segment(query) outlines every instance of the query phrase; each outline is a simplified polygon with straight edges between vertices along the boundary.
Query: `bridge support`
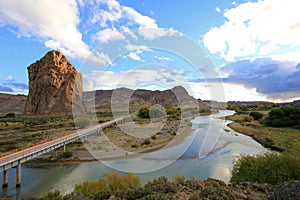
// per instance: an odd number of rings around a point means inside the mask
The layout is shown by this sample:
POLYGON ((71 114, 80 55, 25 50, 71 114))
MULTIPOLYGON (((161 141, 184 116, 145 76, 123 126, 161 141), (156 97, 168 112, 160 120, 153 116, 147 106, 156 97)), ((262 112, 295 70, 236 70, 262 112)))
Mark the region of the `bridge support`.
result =
POLYGON ((7 188, 8 186, 8 170, 4 170, 3 173, 3 177, 2 188, 7 188))
POLYGON ((66 151, 66 144, 64 144, 63 149, 64 154, 66 151))
POLYGON ((20 187, 21 185, 21 164, 18 164, 16 168, 16 187, 20 187))

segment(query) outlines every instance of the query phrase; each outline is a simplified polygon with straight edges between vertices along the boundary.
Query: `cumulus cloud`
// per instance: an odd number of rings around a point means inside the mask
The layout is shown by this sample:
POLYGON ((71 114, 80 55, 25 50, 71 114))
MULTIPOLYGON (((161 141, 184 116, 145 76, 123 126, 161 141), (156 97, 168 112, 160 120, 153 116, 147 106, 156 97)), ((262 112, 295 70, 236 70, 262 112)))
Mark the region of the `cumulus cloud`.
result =
POLYGON ((298 8, 299 3, 298 0, 288 0, 284 1, 280 0, 260 0, 257 2, 249 2, 241 4, 224 12, 224 16, 226 20, 223 25, 210 29, 207 33, 203 35, 203 42, 210 52, 214 54, 218 53, 228 61, 234 61, 236 58, 251 57, 259 55, 267 55, 275 53, 276 50, 285 47, 295 48, 300 46, 300 13, 298 8))
POLYGON ((100 41, 102 43, 107 42, 111 40, 121 40, 125 39, 125 36, 118 31, 114 28, 108 28, 104 29, 98 32, 93 36, 95 40, 100 41))
POLYGON ((256 88, 256 91, 265 95, 270 98, 278 98, 281 94, 285 94, 289 93, 289 96, 284 97, 287 99, 295 97, 299 97, 300 91, 300 64, 295 66, 293 63, 277 61, 271 59, 261 58, 260 59, 250 60, 244 60, 229 64, 220 70, 230 75, 226 78, 224 78, 224 82, 230 83, 241 84, 249 88, 256 88))
POLYGON ((217 13, 220 13, 221 11, 220 7, 216 7, 215 10, 217 13))
POLYGON ((77 8, 77 4, 75 0, 69 0, 61 1, 57 0, 45 1, 29 1, 7 0, 0 1, 0 23, 3 25, 9 25, 15 27, 15 30, 19 37, 36 37, 44 41, 46 47, 58 49, 68 56, 73 57, 86 57, 89 53, 89 47, 83 42, 81 33, 77 28, 80 21, 79 17, 79 13, 77 8))
POLYGON ((121 87, 125 87, 133 89, 142 89, 140 88, 149 89, 159 89, 170 88, 183 83, 181 74, 178 72, 167 70, 162 69, 158 70, 150 69, 130 69, 132 70, 118 72, 108 71, 99 71, 95 70, 88 74, 84 74, 84 82, 83 86, 85 91, 91 90, 102 89, 112 89, 121 87))
POLYGON ((145 15, 143 15, 131 7, 121 5, 118 1, 114 0, 100 0, 96 1, 92 1, 88 2, 85 6, 86 9, 90 9, 92 14, 89 18, 89 23, 94 25, 98 25, 101 29, 96 31, 94 38, 101 42, 105 42, 111 39, 115 39, 116 40, 120 39, 124 39, 121 32, 129 32, 130 29, 143 28, 157 28, 158 26, 155 19, 145 15))

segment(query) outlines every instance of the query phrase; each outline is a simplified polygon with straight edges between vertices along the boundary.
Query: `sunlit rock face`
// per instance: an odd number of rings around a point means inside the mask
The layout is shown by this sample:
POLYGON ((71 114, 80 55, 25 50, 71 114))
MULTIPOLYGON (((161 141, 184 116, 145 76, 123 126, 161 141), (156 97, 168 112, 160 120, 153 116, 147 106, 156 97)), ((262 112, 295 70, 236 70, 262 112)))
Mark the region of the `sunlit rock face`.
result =
POLYGON ((28 67, 29 85, 29 92, 26 103, 24 111, 25 113, 30 114, 45 115, 43 114, 59 115, 72 114, 72 105, 81 109, 82 107, 82 76, 61 52, 53 50, 47 53, 44 57, 32 64, 28 67))

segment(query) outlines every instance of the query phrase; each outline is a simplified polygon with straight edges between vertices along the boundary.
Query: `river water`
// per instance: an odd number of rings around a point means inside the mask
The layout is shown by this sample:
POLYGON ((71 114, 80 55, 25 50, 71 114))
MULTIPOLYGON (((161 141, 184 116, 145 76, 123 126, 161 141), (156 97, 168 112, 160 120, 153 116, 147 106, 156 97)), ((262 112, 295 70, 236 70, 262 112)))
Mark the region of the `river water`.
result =
MULTIPOLYGON (((6 196, 18 199, 21 197, 38 196, 42 195, 51 190, 57 189, 64 193, 71 192, 76 183, 80 183, 87 180, 96 182, 99 178, 103 178, 107 173, 116 172, 119 174, 125 173, 118 170, 137 172, 135 175, 139 176, 143 183, 160 176, 166 176, 171 180, 177 174, 182 175, 186 178, 194 177, 201 179, 205 179, 212 177, 228 182, 231 176, 231 172, 234 161, 242 155, 252 155, 261 154, 267 151, 264 147, 249 137, 238 133, 226 126, 230 122, 219 119, 221 117, 233 114, 233 111, 224 111, 208 116, 200 116, 192 120, 192 133, 179 144, 166 149, 150 153, 138 158, 106 162, 104 164, 99 162, 91 162, 62 166, 54 166, 43 168, 32 168, 22 167, 22 187, 18 189, 15 188, 15 169, 9 169, 9 188, 5 190, 1 190, 0 196, 6 196), (178 160, 178 155, 181 155, 178 160)), ((2 172, 0 177, 2 181, 2 172)))

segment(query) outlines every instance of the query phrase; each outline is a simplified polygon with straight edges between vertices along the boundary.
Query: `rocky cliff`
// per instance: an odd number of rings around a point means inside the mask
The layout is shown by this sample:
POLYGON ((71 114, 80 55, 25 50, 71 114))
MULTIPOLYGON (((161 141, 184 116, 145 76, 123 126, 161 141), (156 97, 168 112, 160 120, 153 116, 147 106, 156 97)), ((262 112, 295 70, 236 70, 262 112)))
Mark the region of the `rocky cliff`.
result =
POLYGON ((53 50, 48 52, 44 57, 32 64, 28 67, 29 83, 29 92, 25 106, 24 112, 28 114, 36 114, 40 115, 47 114, 59 115, 70 114, 72 113, 72 104, 80 109, 82 108, 82 76, 75 68, 67 59, 63 54, 57 51, 53 50))

